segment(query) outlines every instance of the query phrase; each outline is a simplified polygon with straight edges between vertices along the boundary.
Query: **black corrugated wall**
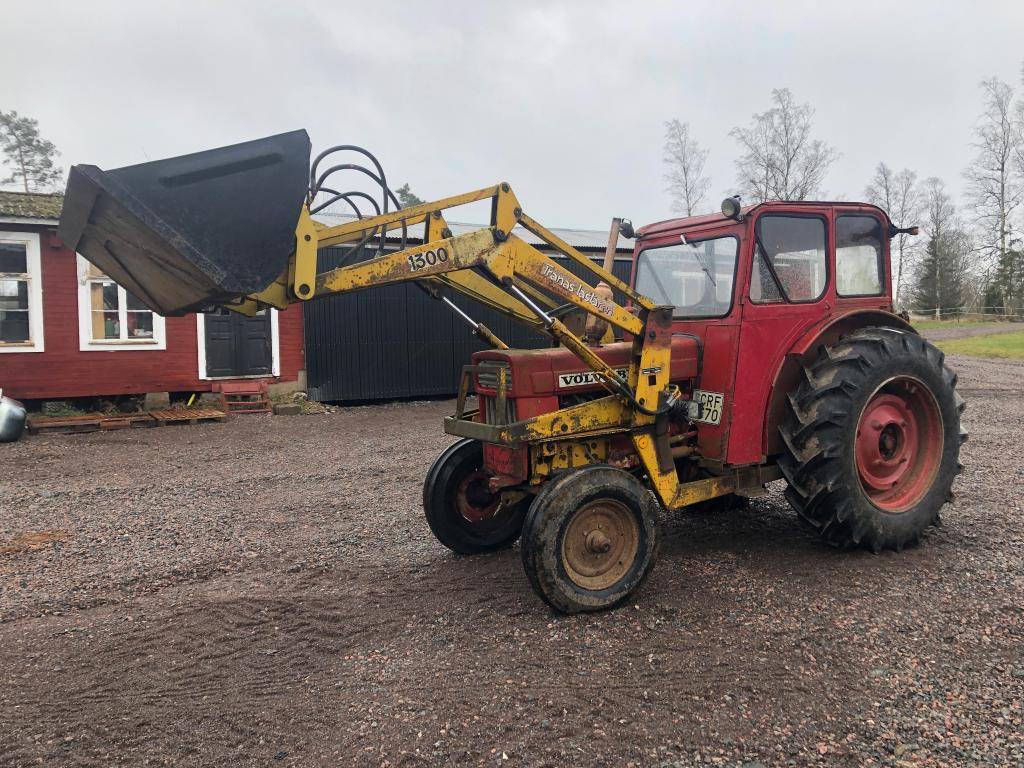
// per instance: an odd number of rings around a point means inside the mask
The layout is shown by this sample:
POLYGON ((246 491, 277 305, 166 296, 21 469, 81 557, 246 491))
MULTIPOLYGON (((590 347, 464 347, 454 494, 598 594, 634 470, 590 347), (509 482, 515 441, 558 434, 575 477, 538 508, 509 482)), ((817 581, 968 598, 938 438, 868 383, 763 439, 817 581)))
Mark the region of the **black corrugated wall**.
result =
MULTIPOLYGON (((473 352, 484 348, 464 322, 442 303, 432 299, 411 282, 315 300, 303 306, 307 373, 310 398, 322 401, 352 401, 452 395, 457 392, 459 374, 473 352)), ((485 324, 512 347, 525 348, 547 346, 547 340, 497 313, 462 296, 449 296, 474 319, 485 324)), ((318 267, 322 271, 336 267, 349 249, 329 248, 321 250, 318 267)), ((619 257, 613 271, 621 279, 629 281, 631 259, 619 257)), ((573 262, 557 260, 578 275, 582 270, 573 262)))

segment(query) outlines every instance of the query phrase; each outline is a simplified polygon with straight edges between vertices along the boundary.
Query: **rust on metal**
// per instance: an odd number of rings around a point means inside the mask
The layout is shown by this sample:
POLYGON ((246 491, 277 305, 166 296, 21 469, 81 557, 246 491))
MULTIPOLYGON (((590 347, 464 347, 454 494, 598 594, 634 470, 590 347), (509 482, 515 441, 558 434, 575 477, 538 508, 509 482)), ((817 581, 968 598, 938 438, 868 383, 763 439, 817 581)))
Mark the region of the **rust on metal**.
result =
POLYGON ((603 498, 580 507, 572 516, 563 536, 561 551, 562 564, 569 578, 579 587, 590 590, 602 590, 613 586, 627 574, 635 561, 639 548, 640 536, 639 525, 636 518, 625 504, 615 499, 603 498))

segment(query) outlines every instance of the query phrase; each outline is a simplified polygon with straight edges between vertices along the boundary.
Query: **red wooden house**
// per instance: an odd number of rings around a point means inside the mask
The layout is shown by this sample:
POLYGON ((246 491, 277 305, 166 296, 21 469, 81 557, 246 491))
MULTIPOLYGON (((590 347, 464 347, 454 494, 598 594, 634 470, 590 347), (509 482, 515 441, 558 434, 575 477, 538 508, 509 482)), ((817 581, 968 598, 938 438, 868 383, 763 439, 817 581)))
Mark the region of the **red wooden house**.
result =
POLYGON ((131 394, 210 391, 218 380, 259 378, 288 388, 305 388, 302 310, 298 305, 283 311, 269 310, 251 319, 236 315, 197 314, 164 318, 154 313, 58 240, 56 233, 63 196, 0 192, 0 389, 15 399, 54 399, 131 394))

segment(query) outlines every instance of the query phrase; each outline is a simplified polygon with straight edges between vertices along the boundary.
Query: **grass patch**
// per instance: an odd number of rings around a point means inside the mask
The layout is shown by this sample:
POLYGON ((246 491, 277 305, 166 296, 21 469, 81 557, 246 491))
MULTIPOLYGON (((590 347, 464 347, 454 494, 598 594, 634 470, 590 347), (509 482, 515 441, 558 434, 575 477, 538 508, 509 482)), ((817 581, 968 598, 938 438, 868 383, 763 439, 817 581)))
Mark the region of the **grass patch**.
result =
POLYGON ((965 327, 994 326, 1001 323, 997 321, 982 320, 912 320, 913 327, 920 330, 965 327))
POLYGON ((38 415, 57 418, 63 418, 85 416, 90 412, 77 407, 69 403, 65 403, 58 406, 52 406, 44 412, 40 412, 38 415))
POLYGON ((1013 359, 1024 359, 1024 332, 987 335, 936 342, 937 346, 946 353, 988 358, 1013 359))

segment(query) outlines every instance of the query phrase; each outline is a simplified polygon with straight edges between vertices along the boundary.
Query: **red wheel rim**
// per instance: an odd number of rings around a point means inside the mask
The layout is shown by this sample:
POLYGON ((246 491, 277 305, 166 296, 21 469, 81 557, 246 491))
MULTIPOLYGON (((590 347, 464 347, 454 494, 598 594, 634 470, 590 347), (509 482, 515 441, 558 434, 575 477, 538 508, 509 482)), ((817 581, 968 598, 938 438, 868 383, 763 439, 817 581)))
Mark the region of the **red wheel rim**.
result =
POLYGON ((480 469, 465 476, 459 484, 456 493, 456 505, 460 515, 470 523, 478 523, 489 519, 494 516, 501 504, 501 495, 491 493, 488 487, 489 475, 480 469))
POLYGON ((941 461, 943 446, 942 418, 932 393, 918 380, 907 377, 897 377, 886 382, 869 398, 858 421, 855 446, 856 466, 863 490, 874 505, 885 512, 895 513, 905 511, 919 502, 931 486, 941 461))

